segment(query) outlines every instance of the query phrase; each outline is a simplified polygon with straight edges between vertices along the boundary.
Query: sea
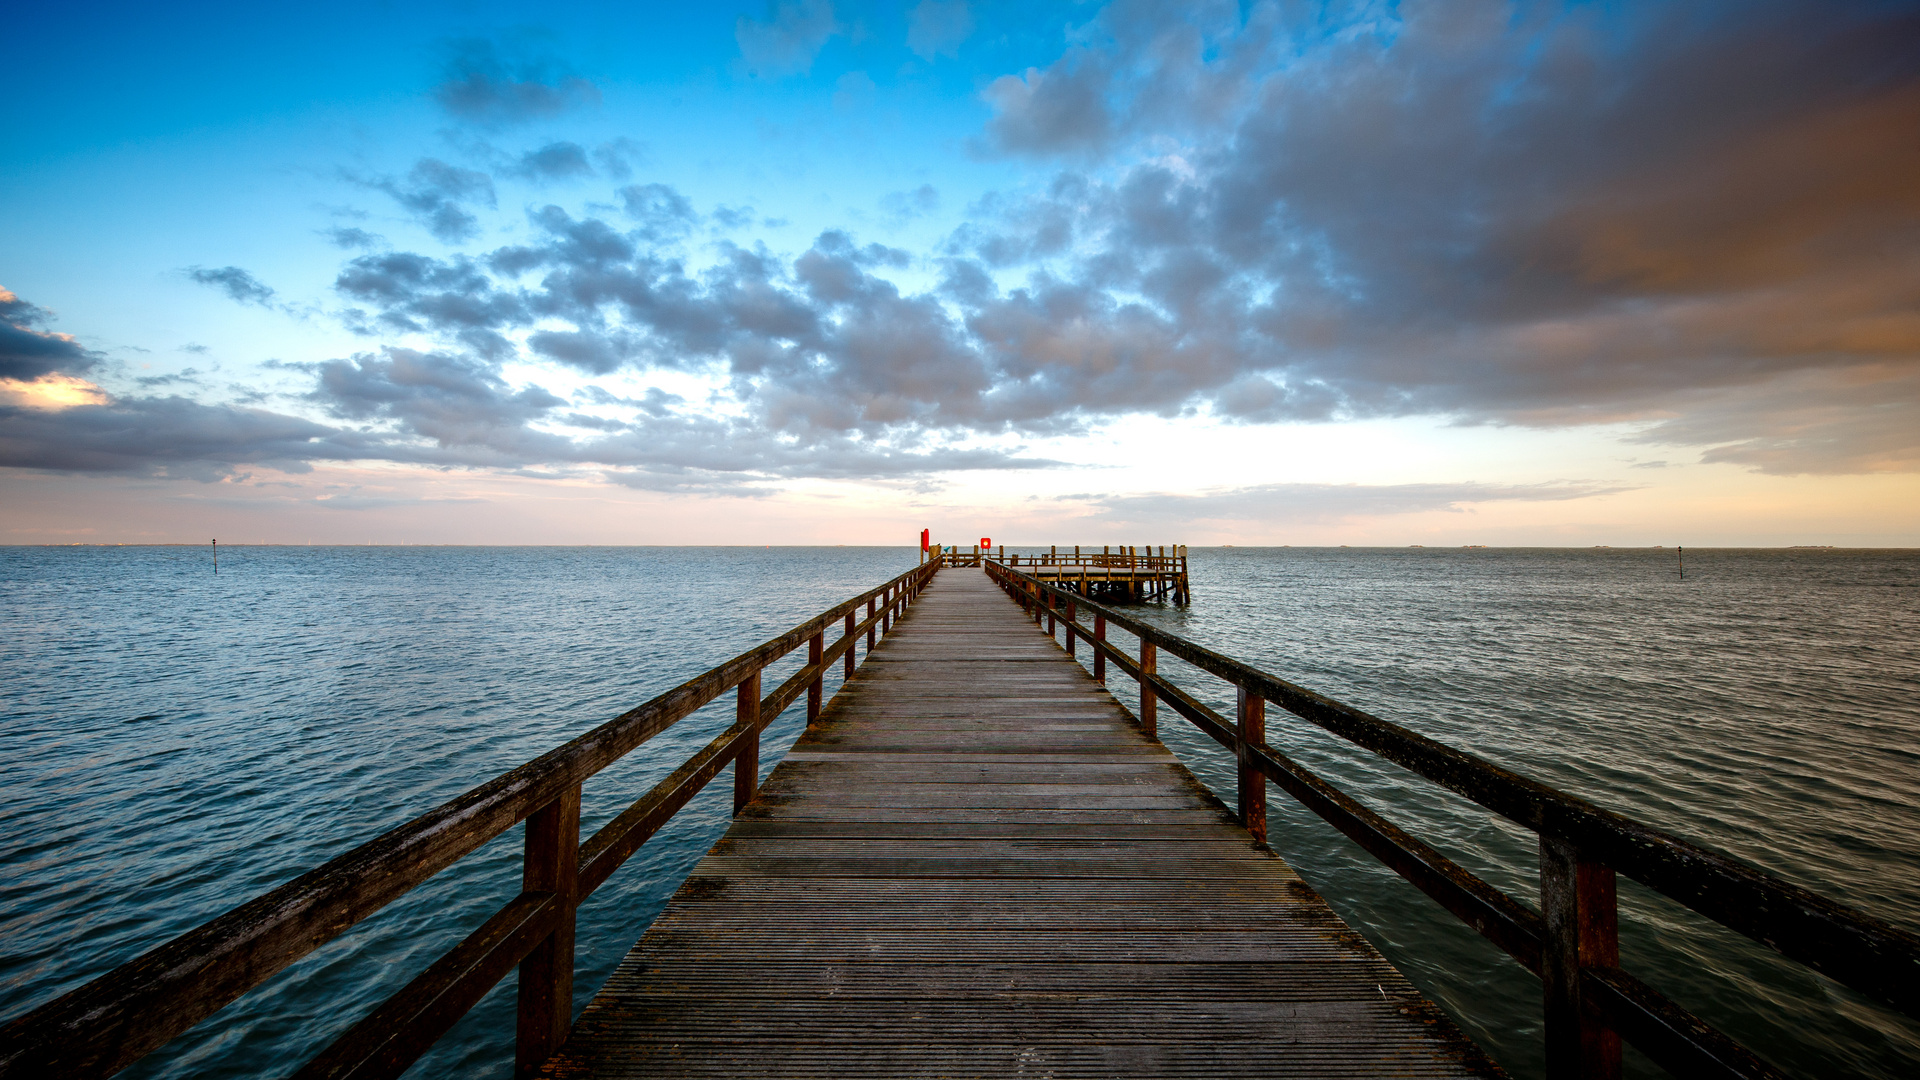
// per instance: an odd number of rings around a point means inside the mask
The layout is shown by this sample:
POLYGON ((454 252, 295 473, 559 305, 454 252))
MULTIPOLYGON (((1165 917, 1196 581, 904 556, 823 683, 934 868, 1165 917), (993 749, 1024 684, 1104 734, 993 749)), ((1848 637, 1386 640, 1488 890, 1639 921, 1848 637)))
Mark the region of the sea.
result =
MULTIPOLYGON (((0 1017, 9 1020, 916 564, 910 547, 225 547, 209 548, 0 546, 0 1017)), ((1192 604, 1137 606, 1156 625, 1920 933, 1920 550, 1685 550, 1633 549, 1249 548, 1192 548, 1192 604)), ((288 1075, 519 891, 517 827, 124 1072, 130 1078, 288 1075)), ((1920 1025, 1622 878, 1622 966, 1796 1077, 1920 1076, 1920 1025)), ((1518 1078, 1544 1075, 1538 980, 1276 789, 1269 794, 1271 844, 1362 934, 1518 1078)), ((1532 904, 1539 856, 1533 834, 1275 709, 1268 741, 1502 889, 1532 904)), ((580 911, 575 1007, 581 1008, 728 822, 732 786, 721 777, 594 894, 580 911)), ((729 694, 596 777, 584 790, 583 835, 608 820, 731 722, 729 694)), ((417 1064, 409 1076, 507 1078, 512 1067, 513 981, 510 976, 417 1064)), ((1235 771, 1220 749, 1163 707, 1161 738, 1230 805, 1235 771)), ((1230 687, 1162 654, 1162 672, 1226 712, 1230 687)), ((793 708, 763 738, 762 769, 772 769, 803 724, 793 708)), ((1629 1076, 1664 1075, 1629 1051, 1629 1076)))

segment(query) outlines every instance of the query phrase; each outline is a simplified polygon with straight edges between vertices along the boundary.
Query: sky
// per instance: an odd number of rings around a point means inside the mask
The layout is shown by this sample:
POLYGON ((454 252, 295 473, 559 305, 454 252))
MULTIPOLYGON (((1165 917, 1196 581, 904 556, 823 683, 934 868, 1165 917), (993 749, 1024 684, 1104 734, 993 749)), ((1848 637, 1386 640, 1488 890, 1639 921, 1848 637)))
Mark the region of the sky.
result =
POLYGON ((946 543, 1487 545, 1920 546, 1920 2, 1100 3, 401 4, 20 5, 7 16, 0 89, 10 107, 0 151, 0 543, 906 544, 925 527, 946 543))

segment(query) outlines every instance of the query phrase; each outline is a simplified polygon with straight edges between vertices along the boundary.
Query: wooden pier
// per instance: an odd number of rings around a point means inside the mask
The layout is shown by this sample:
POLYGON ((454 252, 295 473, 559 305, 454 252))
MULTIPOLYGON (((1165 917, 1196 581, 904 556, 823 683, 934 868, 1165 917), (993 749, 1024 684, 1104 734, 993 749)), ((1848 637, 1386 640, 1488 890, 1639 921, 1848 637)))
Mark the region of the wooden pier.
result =
POLYGON ((941 575, 790 752, 581 1016, 566 1046, 543 1077, 987 1077, 1490 1076, 1498 1072, 1453 1026, 1131 718, 1103 687, 978 572, 941 575))
POLYGON ((1186 545, 1123 545, 1106 545, 1097 551, 1074 544, 1069 551, 1053 544, 1044 552, 1008 554, 1003 544, 997 551, 949 552, 941 557, 945 567, 983 566, 983 558, 1084 597, 1111 602, 1134 602, 1167 600, 1183 605, 1191 601, 1186 545))

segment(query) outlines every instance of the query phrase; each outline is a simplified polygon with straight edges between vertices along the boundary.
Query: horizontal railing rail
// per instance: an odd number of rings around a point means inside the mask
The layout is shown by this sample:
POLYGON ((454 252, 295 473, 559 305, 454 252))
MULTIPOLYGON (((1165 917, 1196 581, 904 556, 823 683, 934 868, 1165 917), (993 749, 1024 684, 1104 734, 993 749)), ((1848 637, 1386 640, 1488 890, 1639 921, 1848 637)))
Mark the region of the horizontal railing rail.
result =
POLYGON ((1910 1016, 1920 1016, 1920 937, 1739 861, 1543 784, 1200 645, 995 560, 986 571, 1051 634, 1063 627, 1070 655, 1078 639, 1091 645, 1094 676, 1104 682, 1109 662, 1140 684, 1140 725, 1154 738, 1161 701, 1234 754, 1238 763, 1238 813, 1251 833, 1266 840, 1265 785, 1270 780, 1543 979, 1549 1074, 1558 1077, 1618 1077, 1621 1037, 1679 1077, 1778 1077, 1777 1070, 1619 967, 1615 873, 1624 874, 1756 942, 1910 1016), (1288 712, 1535 832, 1540 841, 1540 913, 1501 892, 1267 744, 1264 703, 1275 702, 1288 712), (1238 716, 1231 721, 1158 674, 1157 659, 1162 650, 1236 687, 1238 716), (1109 624, 1123 629, 1140 644, 1137 660, 1106 640, 1109 624))
POLYGON ((520 822, 527 821, 521 893, 299 1071, 300 1079, 397 1077, 507 973, 519 968, 515 1074, 529 1076, 564 1042, 571 1019, 574 916, 578 905, 728 764, 734 765, 736 814, 756 793, 760 731, 805 693, 809 725, 819 718, 825 674, 837 660, 851 677, 861 636, 869 652, 940 567, 930 562, 847 601, 587 732, 8 1023, 0 1032, 0 1078, 105 1077, 143 1057, 520 822), (736 690, 736 722, 586 841, 578 840, 582 783, 730 689, 736 690), (807 646, 807 663, 763 699, 760 684, 763 670, 802 646, 807 646), (824 635, 838 623, 843 634, 829 646, 824 635))

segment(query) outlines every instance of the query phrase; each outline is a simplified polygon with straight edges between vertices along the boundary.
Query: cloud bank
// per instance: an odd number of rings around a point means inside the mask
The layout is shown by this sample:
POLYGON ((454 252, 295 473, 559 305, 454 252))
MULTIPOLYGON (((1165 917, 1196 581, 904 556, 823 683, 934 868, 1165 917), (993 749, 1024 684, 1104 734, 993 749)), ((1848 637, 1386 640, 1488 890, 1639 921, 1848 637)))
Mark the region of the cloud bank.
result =
MULTIPOLYGON (((621 483, 695 491, 797 476, 886 478, 1046 463, 979 446, 1078 431, 1133 414, 1204 414, 1247 425, 1409 415, 1503 425, 1635 424, 1639 440, 1770 473, 1842 473, 1920 469, 1920 15, 1904 4, 1769 2, 1554 6, 1480 1, 1319 7, 1120 3, 1067 30, 1053 61, 979 80, 987 118, 972 151, 1026 167, 1029 182, 979 199, 937 246, 903 251, 831 227, 796 252, 735 238, 753 219, 657 182, 624 183, 627 155, 549 136, 514 154, 486 147, 482 169, 427 156, 402 175, 352 176, 446 245, 432 252, 388 248, 362 230, 335 230, 345 254, 333 291, 366 351, 298 367, 306 387, 283 414, 169 397, 1 413, 3 463, 61 470, 224 469, 255 461, 374 459, 450 467, 600 469, 621 483), (699 376, 719 388, 709 402, 654 393, 608 410, 607 390, 562 395, 527 380, 541 366, 573 383, 629 372, 699 376), (502 209, 494 180, 585 184, 603 175, 622 185, 574 208, 534 201, 502 209)), ((455 119, 501 130, 598 100, 593 87, 559 60, 462 42, 433 97, 455 119)), ((777 3, 734 27, 743 62, 765 77, 808 73, 843 25, 827 2, 777 3)), ((84 373, 94 358, 9 292, 0 303, 0 378, 84 373)), ((927 1, 908 13, 906 46, 923 61, 948 61, 982 31, 967 4, 927 1)), ((1375 512, 1592 490, 1365 489, 1375 512)), ((242 303, 268 304, 274 292, 241 269, 188 271, 242 303)), ((896 225, 937 212, 938 192, 930 184, 882 202, 896 225)), ((1206 507, 1271 497, 1250 489, 1206 507)))

